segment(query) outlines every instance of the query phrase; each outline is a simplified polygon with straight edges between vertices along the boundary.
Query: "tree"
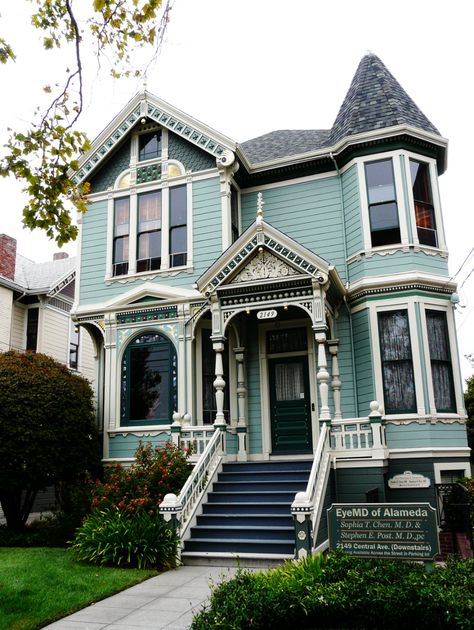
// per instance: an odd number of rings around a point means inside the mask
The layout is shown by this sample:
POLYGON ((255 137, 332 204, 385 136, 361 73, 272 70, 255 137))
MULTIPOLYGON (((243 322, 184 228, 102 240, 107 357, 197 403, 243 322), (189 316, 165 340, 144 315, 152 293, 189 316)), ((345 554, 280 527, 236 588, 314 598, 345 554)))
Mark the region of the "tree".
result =
POLYGON ((468 443, 471 449, 471 459, 474 463, 474 375, 473 375, 467 379, 466 378, 467 389, 464 395, 466 411, 468 417, 467 421, 467 425, 468 443))
MULTIPOLYGON (((45 93, 55 95, 45 111, 37 110, 30 128, 25 131, 11 130, 5 154, 0 160, 0 176, 13 175, 25 184, 28 202, 23 211, 23 224, 31 229, 40 228, 61 245, 77 237, 77 228, 71 220, 71 201, 81 213, 86 211, 89 186, 87 182, 77 186, 71 177, 78 166, 78 157, 90 147, 85 133, 76 128, 83 108, 84 85, 87 78, 82 60, 83 46, 94 47, 98 68, 105 59, 110 65, 110 72, 115 77, 146 75, 147 63, 144 70, 132 67, 131 58, 135 49, 147 46, 153 47, 155 57, 160 47, 169 17, 172 0, 168 0, 160 20, 157 12, 163 0, 92 0, 87 14, 81 15, 84 5, 73 9, 73 0, 35 0, 38 9, 32 16, 32 24, 44 34, 43 45, 46 50, 61 50, 61 55, 71 53, 71 67, 66 67, 64 79, 44 86, 45 93)), ((0 38, 0 63, 15 62, 14 48, 4 38, 0 38)))
POLYGON ((100 461, 100 447, 92 400, 93 394, 88 381, 46 355, 11 351, 0 354, 0 501, 9 528, 21 529, 26 522, 38 491, 47 487, 77 483, 98 466, 100 461))

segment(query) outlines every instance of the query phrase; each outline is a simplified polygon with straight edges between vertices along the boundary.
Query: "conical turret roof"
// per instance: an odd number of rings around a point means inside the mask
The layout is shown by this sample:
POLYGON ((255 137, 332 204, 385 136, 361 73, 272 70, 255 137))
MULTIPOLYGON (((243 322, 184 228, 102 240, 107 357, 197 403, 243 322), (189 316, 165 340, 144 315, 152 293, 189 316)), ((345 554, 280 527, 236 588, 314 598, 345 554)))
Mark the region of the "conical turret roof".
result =
POLYGON ((331 131, 331 144, 335 144, 344 137, 375 130, 405 124, 439 135, 439 132, 418 107, 376 55, 370 53, 363 57, 358 67, 331 131))

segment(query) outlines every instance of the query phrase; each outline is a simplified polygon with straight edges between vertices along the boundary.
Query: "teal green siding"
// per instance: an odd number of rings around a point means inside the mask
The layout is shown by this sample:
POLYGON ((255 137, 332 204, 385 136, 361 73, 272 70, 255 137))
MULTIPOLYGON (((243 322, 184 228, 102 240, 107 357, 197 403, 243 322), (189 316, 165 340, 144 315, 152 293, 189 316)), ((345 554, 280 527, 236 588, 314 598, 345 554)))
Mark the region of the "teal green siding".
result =
POLYGON ((261 405, 260 380, 259 352, 258 345, 258 336, 256 326, 248 330, 246 361, 248 398, 248 445, 250 454, 262 453, 262 428, 261 405))
POLYGON ((365 276, 380 276, 406 272, 420 271, 449 277, 448 272, 447 259, 437 255, 433 256, 422 251, 418 252, 408 252, 396 251, 393 253, 382 256, 377 254, 354 261, 349 266, 349 278, 350 282, 354 282, 365 276))
POLYGON ((363 239, 359 185, 356 164, 342 174, 342 184, 346 234, 347 252, 348 257, 353 255, 364 248, 363 239))
POLYGON ((113 187, 118 176, 125 170, 129 168, 130 164, 130 152, 131 144, 129 138, 118 149, 100 168, 89 181, 91 186, 91 192, 95 193, 106 190, 113 187))
MULTIPOLYGON (((190 288, 196 280, 214 261, 222 253, 221 216, 220 187, 218 178, 211 178, 194 182, 192 187, 193 203, 193 271, 180 273, 172 277, 155 276, 153 282, 170 286, 190 288)), ((92 203, 83 220, 82 259, 80 286, 80 302, 84 305, 104 302, 118 296, 149 280, 149 276, 144 275, 125 285, 118 282, 113 282, 107 286, 104 281, 106 272, 107 212, 107 200, 92 203)))
POLYGON ((348 418, 357 417, 357 406, 356 402, 353 375, 353 367, 351 343, 350 324, 349 315, 347 310, 344 305, 341 309, 339 317, 336 321, 338 326, 335 334, 339 341, 338 359, 340 372, 341 388, 341 404, 343 417, 348 418))
POLYGON ((168 155, 169 159, 173 159, 182 163, 187 171, 196 172, 216 167, 216 158, 173 133, 169 132, 168 146, 168 155))
MULTIPOLYGON (((335 176, 327 178, 263 190, 264 208, 264 220, 335 266, 344 280, 344 259, 343 232, 339 180, 335 176)), ((243 191, 241 196, 242 226, 244 230, 255 220, 257 204, 257 192, 247 193, 243 191)))
POLYGON ((375 391, 371 343, 369 311, 367 309, 353 314, 352 319, 353 325, 354 345, 355 367, 358 399, 357 402, 358 407, 356 416, 368 416, 370 409, 370 402, 375 399, 375 391))
POLYGON ((226 453, 230 455, 234 455, 238 453, 238 436, 234 434, 231 434, 227 433, 226 436, 226 453))
POLYGON ((379 499, 382 503, 385 499, 385 495, 384 474, 387 469, 382 467, 352 468, 336 468, 334 471, 335 485, 335 501, 339 503, 346 503, 366 502, 367 498, 366 493, 378 488, 379 495, 379 499))
POLYGON ((414 422, 407 425, 395 425, 390 423, 386 425, 386 437, 388 449, 411 448, 436 447, 467 447, 467 435, 465 425, 458 423, 446 424, 442 423, 430 424, 420 424, 414 422))
POLYGON ((145 443, 151 443, 154 447, 162 445, 169 441, 171 437, 170 433, 166 432, 162 432, 155 436, 147 436, 141 438, 131 434, 124 435, 120 434, 113 434, 109 436, 109 458, 114 459, 129 458, 134 457, 135 452, 140 442, 145 443))

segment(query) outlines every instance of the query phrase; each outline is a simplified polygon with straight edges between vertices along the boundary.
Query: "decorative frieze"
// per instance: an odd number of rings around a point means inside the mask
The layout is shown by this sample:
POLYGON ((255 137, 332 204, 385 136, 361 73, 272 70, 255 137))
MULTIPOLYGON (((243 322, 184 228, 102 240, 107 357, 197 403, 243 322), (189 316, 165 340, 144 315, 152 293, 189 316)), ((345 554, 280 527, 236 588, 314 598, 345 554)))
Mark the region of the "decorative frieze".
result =
POLYGON ((143 322, 158 321, 169 319, 175 319, 177 316, 177 307, 175 306, 158 308, 150 310, 144 310, 125 313, 117 313, 117 324, 126 324, 143 322))

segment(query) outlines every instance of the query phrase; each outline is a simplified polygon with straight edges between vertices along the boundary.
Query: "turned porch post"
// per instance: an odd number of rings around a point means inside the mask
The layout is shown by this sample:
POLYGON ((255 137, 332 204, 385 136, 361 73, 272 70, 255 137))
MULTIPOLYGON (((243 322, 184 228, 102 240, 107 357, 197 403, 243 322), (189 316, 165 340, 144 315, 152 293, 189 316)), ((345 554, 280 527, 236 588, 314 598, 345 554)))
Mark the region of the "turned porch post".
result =
POLYGON ((215 389, 216 407, 216 415, 214 423, 215 426, 224 425, 225 427, 224 404, 224 389, 226 384, 223 377, 224 373, 223 362, 224 340, 213 340, 213 348, 215 352, 215 375, 216 377, 213 383, 215 389))
POLYGON ((247 461, 247 419, 246 414, 247 392, 245 377, 244 362, 244 355, 245 349, 242 347, 234 348, 235 357, 237 364, 237 387, 236 391, 237 395, 238 413, 237 435, 238 437, 238 461, 247 461))
POLYGON ((323 332, 316 332, 315 337, 318 347, 318 366, 317 379, 319 386, 320 403, 321 401, 319 419, 321 421, 331 421, 328 403, 328 385, 330 377, 327 367, 327 362, 325 346, 326 344, 326 334, 323 332))
POLYGON ((334 407, 334 420, 342 420, 341 401, 341 384, 338 360, 338 352, 339 340, 328 340, 328 348, 332 358, 332 379, 331 383, 333 391, 334 407))

